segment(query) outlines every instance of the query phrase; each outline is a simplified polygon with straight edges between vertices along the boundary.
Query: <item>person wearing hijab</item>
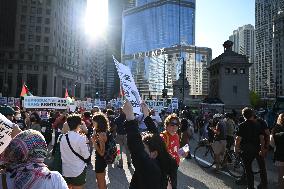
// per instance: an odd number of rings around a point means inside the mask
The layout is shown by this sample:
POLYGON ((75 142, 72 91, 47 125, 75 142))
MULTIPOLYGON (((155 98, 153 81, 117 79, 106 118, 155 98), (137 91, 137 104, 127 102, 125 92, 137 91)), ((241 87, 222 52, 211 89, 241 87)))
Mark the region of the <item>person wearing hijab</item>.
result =
POLYGON ((65 181, 62 176, 58 172, 54 171, 50 171, 44 163, 44 160, 47 156, 47 146, 43 136, 40 132, 31 129, 23 131, 17 135, 12 140, 0 157, 0 162, 4 165, 5 169, 5 173, 1 175, 3 179, 0 179, 0 188, 15 189, 48 189, 52 188, 61 189, 67 189, 68 187, 65 181))

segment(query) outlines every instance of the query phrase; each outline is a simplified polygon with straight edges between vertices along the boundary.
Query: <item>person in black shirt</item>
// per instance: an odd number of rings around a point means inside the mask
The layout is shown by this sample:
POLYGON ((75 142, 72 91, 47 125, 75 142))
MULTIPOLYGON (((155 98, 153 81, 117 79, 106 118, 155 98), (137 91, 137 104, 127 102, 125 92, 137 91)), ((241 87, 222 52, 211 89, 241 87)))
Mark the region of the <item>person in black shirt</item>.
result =
MULTIPOLYGON (((255 117, 256 119, 255 114, 253 110, 249 108, 245 108, 242 110, 242 114, 245 119, 245 121, 239 125, 238 131, 237 131, 236 135, 237 135, 236 139, 235 150, 236 153, 241 153, 241 156, 244 164, 246 175, 248 188, 253 189, 254 187, 254 175, 252 171, 252 163, 255 158, 257 159, 257 160, 265 156, 264 155, 265 148, 264 141, 264 133, 259 123, 256 122, 255 117)), ((257 188, 263 188, 263 189, 267 188, 267 184, 265 180, 261 174, 261 185, 257 188)), ((261 166, 266 166, 262 164, 261 165, 260 169, 265 169, 265 167, 261 166)))
POLYGON ((127 143, 127 138, 125 129, 124 125, 125 119, 125 115, 122 110, 123 109, 119 108, 119 116, 114 119, 114 123, 116 126, 116 132, 117 134, 116 139, 115 139, 117 144, 119 144, 120 148, 120 157, 121 155, 118 166, 119 168, 123 168, 123 161, 122 154, 122 150, 124 147, 124 151, 127 157, 127 163, 129 168, 131 165, 131 158, 127 143))

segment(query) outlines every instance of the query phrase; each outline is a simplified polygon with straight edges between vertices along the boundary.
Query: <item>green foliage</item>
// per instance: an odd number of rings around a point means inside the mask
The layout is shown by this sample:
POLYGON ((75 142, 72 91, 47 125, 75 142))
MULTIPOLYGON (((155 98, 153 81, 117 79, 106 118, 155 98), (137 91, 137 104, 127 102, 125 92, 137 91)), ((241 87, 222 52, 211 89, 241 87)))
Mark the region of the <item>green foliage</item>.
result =
POLYGON ((261 99, 259 95, 260 94, 255 93, 257 92, 251 91, 250 92, 250 102, 253 107, 256 108, 261 104, 261 99))

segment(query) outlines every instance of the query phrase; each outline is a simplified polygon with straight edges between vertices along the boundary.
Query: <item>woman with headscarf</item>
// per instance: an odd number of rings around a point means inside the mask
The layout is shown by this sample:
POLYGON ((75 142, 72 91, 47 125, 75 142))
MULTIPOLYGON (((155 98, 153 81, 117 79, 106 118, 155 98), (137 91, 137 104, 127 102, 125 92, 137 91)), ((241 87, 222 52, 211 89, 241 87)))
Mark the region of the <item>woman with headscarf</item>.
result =
POLYGON ((2 177, 0 180, 0 188, 15 189, 48 189, 52 188, 61 189, 67 189, 68 187, 64 179, 58 172, 54 171, 50 171, 44 163, 44 160, 47 156, 47 146, 43 136, 40 132, 33 130, 27 130, 20 133, 12 140, 8 146, 1 155, 0 160, 5 166, 6 170, 2 177))

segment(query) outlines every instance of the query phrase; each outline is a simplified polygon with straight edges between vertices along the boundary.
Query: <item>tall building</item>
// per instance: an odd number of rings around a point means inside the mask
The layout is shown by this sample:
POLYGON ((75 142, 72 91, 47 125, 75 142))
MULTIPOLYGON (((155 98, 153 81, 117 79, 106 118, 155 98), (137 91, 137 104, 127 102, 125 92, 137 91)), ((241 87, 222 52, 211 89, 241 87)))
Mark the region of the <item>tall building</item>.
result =
POLYGON ((284 96, 284 9, 280 11, 279 11, 277 15, 274 17, 273 26, 273 63, 275 67, 275 71, 276 81, 275 79, 276 85, 276 91, 275 91, 277 96, 284 96))
MULTIPOLYGON (((122 62, 130 66, 135 79, 138 84, 138 89, 143 96, 161 96, 163 87, 168 88, 169 94, 172 94, 171 83, 176 80, 181 70, 182 60, 186 61, 195 57, 189 54, 194 48, 195 40, 195 0, 180 1, 172 0, 136 0, 136 6, 123 12, 122 52, 123 58, 122 62), (174 59, 170 57, 174 55, 174 59)), ((189 73, 190 69, 186 71, 189 73)), ((190 63, 185 65, 191 64, 193 60, 190 63)))
MULTIPOLYGON (((255 33, 254 26, 253 26, 250 24, 248 24, 238 28, 238 29, 233 31, 233 33, 229 38, 229 40, 233 42, 233 45, 232 50, 237 53, 242 55, 246 55, 248 57, 249 63, 253 64, 254 63, 255 49, 255 33)), ((254 77, 254 70, 252 65, 249 69, 249 88, 253 91, 255 87, 254 82, 255 75, 254 77)))
POLYGON ((84 83, 83 70, 84 58, 85 52, 81 49, 84 44, 82 21, 86 7, 86 0, 62 0, 58 1, 46 0, 24 0, 18 1, 14 0, 0 1, 0 89, 3 96, 19 96, 22 84, 25 82, 33 94, 39 96, 63 96, 66 88, 69 90, 69 94, 78 97, 84 97, 84 83))
POLYGON ((255 64, 255 91, 259 93, 261 97, 271 97, 275 96, 275 74, 274 67, 272 59, 273 49, 273 19, 277 14, 279 10, 284 8, 284 0, 255 0, 255 35, 256 41, 255 64))

